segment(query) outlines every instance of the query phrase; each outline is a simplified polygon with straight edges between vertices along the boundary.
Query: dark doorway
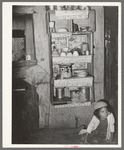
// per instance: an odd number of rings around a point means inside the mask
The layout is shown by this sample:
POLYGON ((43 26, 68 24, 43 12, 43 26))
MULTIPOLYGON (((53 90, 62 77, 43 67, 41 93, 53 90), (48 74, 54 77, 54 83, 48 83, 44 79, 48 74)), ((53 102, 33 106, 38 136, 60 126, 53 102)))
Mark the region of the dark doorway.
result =
POLYGON ((116 7, 104 7, 105 25, 105 81, 104 79, 105 87, 105 91, 104 96, 105 94, 105 99, 107 99, 112 106, 114 110, 116 121, 116 125, 117 127, 118 105, 118 101, 119 103, 118 96, 118 7, 114 6, 116 7))

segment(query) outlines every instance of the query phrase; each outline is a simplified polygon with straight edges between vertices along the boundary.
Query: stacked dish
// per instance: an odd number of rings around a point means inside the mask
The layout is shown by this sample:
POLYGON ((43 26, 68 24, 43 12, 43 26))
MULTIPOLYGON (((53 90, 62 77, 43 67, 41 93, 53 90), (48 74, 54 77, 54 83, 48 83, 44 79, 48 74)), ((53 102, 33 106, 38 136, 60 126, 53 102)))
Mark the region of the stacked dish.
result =
POLYGON ((83 69, 85 70, 75 70, 74 73, 76 76, 81 77, 86 77, 88 73, 87 74, 87 70, 83 69))

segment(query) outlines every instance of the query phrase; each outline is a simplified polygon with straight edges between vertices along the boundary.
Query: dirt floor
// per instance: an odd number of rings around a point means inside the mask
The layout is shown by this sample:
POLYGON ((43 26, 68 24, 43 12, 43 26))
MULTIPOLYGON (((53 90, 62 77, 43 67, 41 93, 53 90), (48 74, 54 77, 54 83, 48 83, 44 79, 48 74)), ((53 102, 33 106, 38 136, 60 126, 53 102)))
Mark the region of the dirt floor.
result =
MULTIPOLYGON (((25 133, 20 140, 16 140, 18 139, 16 137, 13 143, 14 144, 80 144, 81 142, 79 134, 78 136, 79 130, 77 128, 71 129, 56 129, 44 128, 46 129, 36 130, 29 133, 25 133)), ((117 144, 117 136, 116 133, 112 144, 117 144)))

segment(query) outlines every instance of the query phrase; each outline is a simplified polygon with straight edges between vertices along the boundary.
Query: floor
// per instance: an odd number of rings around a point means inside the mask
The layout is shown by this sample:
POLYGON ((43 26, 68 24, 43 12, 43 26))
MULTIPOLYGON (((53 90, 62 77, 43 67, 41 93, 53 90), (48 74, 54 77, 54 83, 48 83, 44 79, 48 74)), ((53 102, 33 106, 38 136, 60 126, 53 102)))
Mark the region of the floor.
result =
MULTIPOLYGON (((81 143, 80 138, 80 136, 78 134, 79 132, 77 128, 71 129, 54 129, 46 128, 44 129, 38 130, 30 132, 31 133, 26 133, 25 136, 22 136, 22 139, 18 140, 17 139, 16 137, 15 142, 12 143, 15 144, 79 144, 81 143)), ((112 144, 117 144, 117 137, 116 134, 114 140, 112 144)))

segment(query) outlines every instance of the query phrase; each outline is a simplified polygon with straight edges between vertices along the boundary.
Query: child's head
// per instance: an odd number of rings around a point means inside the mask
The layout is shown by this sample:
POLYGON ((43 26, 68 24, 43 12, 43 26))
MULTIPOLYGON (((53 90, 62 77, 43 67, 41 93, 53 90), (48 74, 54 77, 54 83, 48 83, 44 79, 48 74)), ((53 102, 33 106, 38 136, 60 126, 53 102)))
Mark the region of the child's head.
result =
POLYGON ((95 109, 94 114, 99 120, 100 118, 103 119, 108 118, 106 117, 110 114, 111 110, 109 104, 105 101, 107 100, 102 100, 104 99, 97 101, 94 107, 94 111, 95 109))

